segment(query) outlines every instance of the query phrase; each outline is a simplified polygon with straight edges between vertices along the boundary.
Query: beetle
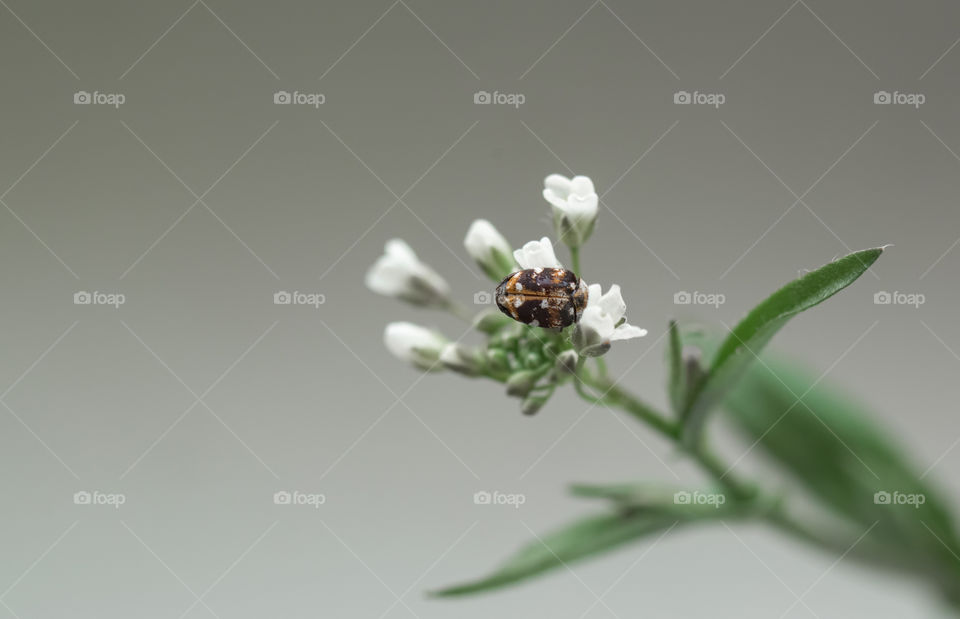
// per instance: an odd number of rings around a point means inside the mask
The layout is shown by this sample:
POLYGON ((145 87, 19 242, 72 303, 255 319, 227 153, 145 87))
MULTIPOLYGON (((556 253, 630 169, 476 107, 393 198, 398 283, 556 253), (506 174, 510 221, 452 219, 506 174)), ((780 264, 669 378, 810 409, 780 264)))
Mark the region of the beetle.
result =
POLYGON ((536 268, 523 270, 510 274, 497 286, 495 296, 497 305, 501 312, 517 321, 537 327, 552 329, 561 329, 579 321, 588 301, 588 288, 581 278, 571 271, 560 268, 536 268))

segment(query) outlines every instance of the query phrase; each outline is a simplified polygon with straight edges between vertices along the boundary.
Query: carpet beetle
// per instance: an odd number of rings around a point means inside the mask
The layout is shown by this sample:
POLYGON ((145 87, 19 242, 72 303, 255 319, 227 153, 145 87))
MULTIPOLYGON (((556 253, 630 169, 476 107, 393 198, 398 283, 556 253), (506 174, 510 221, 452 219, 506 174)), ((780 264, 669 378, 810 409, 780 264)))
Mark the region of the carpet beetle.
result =
POLYGON ((495 296, 497 305, 501 312, 522 323, 544 328, 561 329, 578 322, 588 300, 588 287, 574 272, 560 268, 536 268, 518 271, 508 276, 497 286, 495 296))

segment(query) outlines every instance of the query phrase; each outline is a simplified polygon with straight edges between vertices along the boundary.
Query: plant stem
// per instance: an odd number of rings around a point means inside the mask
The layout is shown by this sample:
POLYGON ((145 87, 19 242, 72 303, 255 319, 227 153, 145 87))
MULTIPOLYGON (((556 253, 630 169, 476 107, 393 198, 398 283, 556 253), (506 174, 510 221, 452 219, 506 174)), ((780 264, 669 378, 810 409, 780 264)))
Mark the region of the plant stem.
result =
POLYGON ((754 485, 742 481, 730 474, 730 468, 714 454, 703 446, 696 450, 688 451, 693 458, 721 484, 728 489, 735 498, 742 500, 750 500, 756 498, 758 491, 754 485))
POLYGON ((571 246, 570 249, 572 267, 574 272, 578 277, 582 277, 580 266, 580 250, 579 246, 571 246))
POLYGON ((637 418, 647 423, 671 440, 678 441, 680 437, 680 426, 652 407, 641 401, 614 384, 610 384, 605 390, 603 386, 596 387, 602 391, 606 391, 607 395, 617 404, 637 418))
POLYGON ((587 392, 585 387, 589 384, 588 382, 589 376, 586 371, 585 366, 585 357, 579 356, 574 373, 574 387, 578 394, 584 399, 593 404, 606 404, 606 394, 599 396, 595 396, 587 392))
MULTIPOLYGON (((679 445, 682 431, 681 425, 608 380, 596 380, 584 369, 581 356, 575 373, 578 390, 582 397, 581 382, 604 394, 598 401, 590 396, 584 396, 588 400, 613 406, 617 405, 657 430, 668 439, 679 445)), ((738 500, 751 500, 757 496, 757 489, 754 485, 740 480, 729 473, 729 467, 712 452, 702 446, 694 450, 685 450, 695 461, 738 500)))
POLYGON ((594 357, 596 365, 601 378, 606 379, 608 373, 606 364, 602 357, 594 357))

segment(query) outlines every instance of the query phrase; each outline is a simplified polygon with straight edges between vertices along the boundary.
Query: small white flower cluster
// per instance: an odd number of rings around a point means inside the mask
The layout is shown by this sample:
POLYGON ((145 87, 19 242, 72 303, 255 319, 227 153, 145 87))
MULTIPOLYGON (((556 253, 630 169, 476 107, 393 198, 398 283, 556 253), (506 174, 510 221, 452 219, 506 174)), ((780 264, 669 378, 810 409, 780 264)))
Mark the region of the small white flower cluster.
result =
MULTIPOLYGON (((604 294, 599 284, 590 284, 587 304, 574 328, 563 334, 520 324, 501 314, 487 311, 472 319, 474 326, 488 336, 487 346, 480 350, 473 350, 454 342, 435 331, 407 322, 396 322, 388 324, 384 336, 387 349, 397 357, 425 371, 448 369, 472 376, 486 376, 506 382, 509 394, 525 398, 524 412, 534 412, 546 398, 535 398, 529 406, 530 394, 544 387, 537 382, 547 378, 550 393, 557 382, 576 371, 579 356, 590 357, 605 354, 613 342, 647 335, 645 330, 625 322, 626 305, 617 284, 612 284, 604 294)), ((462 315, 463 311, 451 298, 449 285, 437 272, 419 260, 414 251, 401 239, 387 241, 384 253, 367 272, 366 284, 374 292, 420 306, 446 309, 462 315)), ((504 236, 486 219, 477 219, 469 227, 464 242, 467 252, 488 277, 497 283, 521 269, 563 268, 549 237, 529 241, 515 251, 504 236)), ((576 266, 579 249, 593 233, 597 219, 599 199, 591 179, 585 176, 565 177, 553 173, 544 180, 543 198, 551 205, 556 237, 569 247, 576 266)))

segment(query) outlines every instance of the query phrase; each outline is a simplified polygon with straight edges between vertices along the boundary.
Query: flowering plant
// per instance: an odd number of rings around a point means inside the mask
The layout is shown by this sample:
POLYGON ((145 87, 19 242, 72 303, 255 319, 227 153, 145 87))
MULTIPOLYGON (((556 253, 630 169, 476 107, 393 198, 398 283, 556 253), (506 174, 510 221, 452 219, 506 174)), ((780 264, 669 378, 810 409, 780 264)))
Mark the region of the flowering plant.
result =
MULTIPOLYGON (((539 412, 559 388, 569 384, 587 402, 623 411, 673 443, 702 468, 712 482, 706 488, 667 488, 644 483, 573 486, 573 493, 606 502, 605 511, 537 538, 488 576, 435 592, 446 597, 497 588, 684 524, 736 519, 761 521, 797 539, 837 555, 924 578, 960 608, 960 537, 944 500, 909 463, 896 443, 871 422, 869 415, 792 364, 758 355, 771 338, 794 316, 823 302, 857 280, 883 253, 884 247, 855 252, 795 279, 762 301, 727 333, 681 327, 674 320, 668 323, 667 367, 670 414, 655 409, 612 379, 602 358, 612 346, 647 335, 647 330, 627 323, 625 300, 618 284, 586 283, 586 303, 575 322, 560 328, 544 328, 514 312, 489 310, 472 317, 451 298, 449 285, 402 241, 394 238, 366 276, 371 290, 423 307, 443 308, 467 319, 485 339, 484 346, 472 349, 429 329, 405 322, 387 324, 384 339, 389 352, 424 371, 446 370, 503 383, 507 395, 518 399, 524 415, 539 412), (747 479, 731 472, 735 466, 711 449, 705 429, 720 409, 724 419, 795 482, 788 493, 768 479, 747 479)), ((474 220, 465 237, 466 251, 492 281, 506 283, 518 271, 563 270, 550 238, 531 240, 516 250, 489 221, 474 220)), ((544 181, 543 196, 551 207, 556 238, 568 247, 572 271, 580 277, 580 249, 595 231, 599 199, 589 177, 550 175, 544 181)))

